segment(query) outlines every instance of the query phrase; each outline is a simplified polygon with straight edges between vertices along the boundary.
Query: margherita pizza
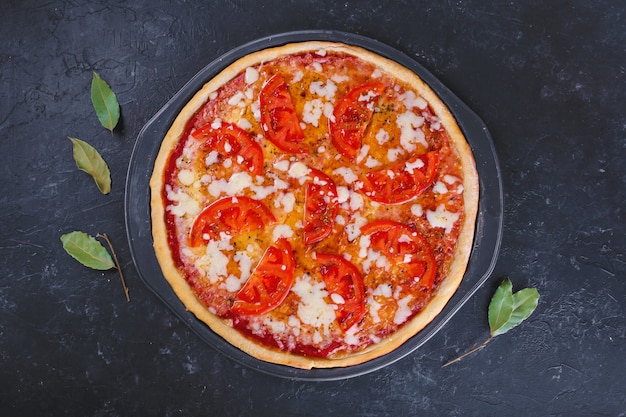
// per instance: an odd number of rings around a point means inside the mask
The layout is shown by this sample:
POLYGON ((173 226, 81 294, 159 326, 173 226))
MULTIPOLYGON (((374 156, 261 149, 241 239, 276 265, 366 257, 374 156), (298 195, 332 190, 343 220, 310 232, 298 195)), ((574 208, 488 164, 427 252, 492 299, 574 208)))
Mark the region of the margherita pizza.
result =
POLYGON ((441 311, 460 284, 471 252, 478 201, 478 179, 471 150, 451 113, 439 98, 415 73, 390 60, 360 48, 331 42, 303 42, 262 50, 239 59, 205 84, 180 112, 162 142, 151 180, 151 204, 154 247, 163 274, 187 309, 227 341, 260 360, 306 369, 356 365, 386 354, 420 331, 441 311))

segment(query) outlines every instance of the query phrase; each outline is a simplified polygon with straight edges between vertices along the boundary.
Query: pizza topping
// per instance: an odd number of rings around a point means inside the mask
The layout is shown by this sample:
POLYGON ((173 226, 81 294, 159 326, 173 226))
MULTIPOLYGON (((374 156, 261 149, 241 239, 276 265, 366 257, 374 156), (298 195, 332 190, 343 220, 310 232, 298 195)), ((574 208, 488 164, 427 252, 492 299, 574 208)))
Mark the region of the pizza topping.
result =
POLYGON ((337 189, 333 180, 325 174, 319 170, 311 169, 310 177, 313 177, 306 185, 304 211, 304 242, 308 245, 319 242, 328 236, 332 231, 337 213, 337 189))
POLYGON ((238 197, 229 197, 218 200, 214 202, 204 209, 198 216, 193 223, 190 234, 190 242, 191 246, 198 246, 207 240, 214 240, 223 232, 232 235, 248 231, 260 230, 276 220, 271 211, 262 203, 249 197, 240 196, 238 197))
POLYGON ((432 249, 428 243, 422 236, 405 225, 391 220, 377 220, 361 227, 361 232, 365 235, 369 235, 372 248, 385 255, 395 266, 403 269, 408 280, 416 282, 429 289, 433 284, 436 273, 436 263, 432 249))
POLYGON ((427 210, 426 217, 431 226, 435 228, 441 228, 445 229, 445 233, 450 233, 456 222, 459 218, 461 214, 447 211, 444 205, 440 204, 434 211, 430 210, 427 210))
POLYGON ((204 141, 205 145, 209 150, 210 161, 214 161, 217 154, 223 158, 230 157, 236 157, 236 161, 246 167, 249 172, 259 175, 263 173, 263 153, 260 145, 253 140, 251 135, 236 125, 221 122, 218 124, 214 123, 205 125, 192 133, 194 138, 204 141))
POLYGON ((341 256, 329 254, 320 254, 318 253, 316 257, 320 265, 319 270, 331 298, 337 306, 335 313, 340 328, 345 332, 353 326, 361 321, 365 313, 365 304, 363 278, 357 267, 341 256))
POLYGON ((338 102, 334 107, 333 116, 329 126, 331 139, 338 151, 345 157, 350 160, 354 160, 361 147, 362 140, 371 118, 374 111, 373 105, 374 99, 381 95, 385 88, 385 84, 378 82, 374 82, 361 85, 351 90, 342 98, 338 102))
POLYGON ((263 87, 260 94, 260 105, 261 125, 266 136, 272 143, 285 152, 296 153, 306 153, 307 149, 303 144, 304 134, 301 128, 292 100, 288 87, 282 75, 276 74, 267 81, 263 87))
POLYGON ((278 306, 285 298, 289 292, 294 282, 295 261, 290 244, 286 238, 282 238, 268 248, 250 277, 237 296, 231 308, 234 313, 241 314, 258 315, 270 311, 278 306))
POLYGON ((200 204, 188 194, 181 190, 174 191, 171 185, 166 185, 167 198, 170 202, 177 203, 166 206, 166 209, 174 215, 180 217, 187 215, 194 216, 200 212, 201 210, 200 204))
POLYGON ((167 236, 174 261, 205 307, 255 343, 307 356, 329 357, 357 352, 390 336, 424 307, 432 296, 432 289, 447 273, 464 214, 463 173, 447 132, 424 98, 385 71, 326 49, 325 54, 305 53, 240 69, 232 81, 217 89, 189 122, 168 162, 161 191, 164 203, 167 236))
POLYGON ((301 278, 297 279, 292 289, 293 292, 298 296, 300 300, 298 304, 297 315, 302 323, 313 326, 317 329, 323 328, 327 328, 336 318, 335 312, 332 306, 324 300, 329 295, 324 282, 317 282, 308 274, 304 274, 301 278))
POLYGON ((369 172, 365 175, 363 191, 365 195, 375 201, 388 204, 399 204, 412 200, 428 188, 432 183, 436 174, 439 163, 438 151, 433 151, 425 154, 414 157, 407 161, 394 163, 393 165, 369 172))

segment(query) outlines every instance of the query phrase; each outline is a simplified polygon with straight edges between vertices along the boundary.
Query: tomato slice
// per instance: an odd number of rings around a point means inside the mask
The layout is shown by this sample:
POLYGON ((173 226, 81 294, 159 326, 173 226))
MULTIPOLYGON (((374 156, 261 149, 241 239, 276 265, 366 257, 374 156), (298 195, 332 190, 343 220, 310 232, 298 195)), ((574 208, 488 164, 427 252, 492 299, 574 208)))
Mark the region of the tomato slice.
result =
POLYGON ((432 288, 436 274, 437 267, 433 251, 426 239, 417 232, 412 230, 404 224, 389 220, 377 220, 361 227, 362 234, 370 236, 370 247, 382 253, 395 264, 406 270, 410 279, 419 281, 420 285, 428 289, 432 288))
POLYGON ((281 74, 276 74, 269 79, 264 85, 260 93, 259 97, 261 120, 261 126, 267 138, 279 148, 284 151, 292 153, 307 153, 307 149, 302 142, 304 138, 304 134, 300 126, 300 122, 296 113, 288 87, 281 74))
POLYGON ((263 166, 264 160, 262 148, 253 138, 249 133, 235 125, 222 122, 220 127, 213 128, 211 124, 204 125, 192 133, 192 136, 197 139, 204 140, 206 145, 209 149, 217 151, 223 157, 233 157, 240 156, 241 160, 235 158, 236 161, 242 165, 250 172, 257 175, 263 174, 263 166))
POLYGON ((317 253, 316 258, 321 265, 319 270, 326 285, 327 290, 332 299, 332 294, 337 294, 340 300, 335 311, 337 321, 341 329, 345 332, 353 326, 361 321, 365 314, 365 293, 362 275, 355 265, 339 255, 327 254, 321 254, 317 253))
POLYGON ((384 84, 380 82, 369 82, 354 88, 338 101, 333 110, 333 119, 331 119, 329 126, 331 139, 334 145, 342 155, 352 161, 354 160, 361 147, 362 139, 372 117, 374 109, 373 102, 381 95, 385 88, 384 84))
POLYGON ((294 282, 295 260, 291 246, 287 239, 281 238, 268 248, 250 277, 238 294, 231 308, 233 312, 238 314, 257 315, 265 313, 279 306, 288 294, 294 282))
POLYGON ((309 176, 311 180, 307 182, 305 192, 304 223, 304 242, 308 245, 319 242, 328 236, 333 229, 338 208, 337 191, 334 181, 324 173, 316 169, 311 169, 309 176))
POLYGON ((400 204, 409 201, 422 193, 433 183, 439 164, 439 160, 438 151, 432 151, 426 153, 375 171, 368 172, 363 180, 364 185, 361 190, 366 195, 376 202, 391 204, 400 204))
POLYGON ((248 231, 264 229, 268 224, 275 222, 275 218, 271 211, 260 201, 244 196, 238 196, 236 197, 225 197, 214 202, 205 208, 196 218, 193 223, 190 234, 190 242, 191 246, 199 246, 205 242, 204 236, 208 235, 209 239, 217 239, 222 231, 231 235, 248 231))

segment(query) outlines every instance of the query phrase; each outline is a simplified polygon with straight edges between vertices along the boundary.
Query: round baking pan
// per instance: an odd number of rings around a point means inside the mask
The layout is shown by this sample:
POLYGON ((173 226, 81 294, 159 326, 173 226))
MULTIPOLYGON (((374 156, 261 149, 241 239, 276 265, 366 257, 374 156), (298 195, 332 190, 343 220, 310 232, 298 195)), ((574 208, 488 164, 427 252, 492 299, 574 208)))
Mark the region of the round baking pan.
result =
POLYGON ((189 81, 143 128, 138 135, 130 161, 126 180, 125 215, 128 241, 133 261, 142 280, 167 306, 203 340, 213 348, 240 364, 267 374, 298 380, 335 380, 357 376, 377 370, 397 361, 413 352, 426 342, 444 326, 488 278, 494 268, 502 236, 503 206, 503 197, 500 168, 490 135, 483 121, 438 80, 422 66, 401 52, 375 40, 354 34, 334 31, 301 31, 280 34, 259 39, 231 50, 208 65, 189 81), (162 141, 171 124, 182 108, 203 85, 231 63, 252 52, 288 43, 312 40, 340 42, 361 47, 393 60, 415 72, 436 92, 452 112, 472 149, 479 177, 480 191, 476 229, 472 251, 465 276, 458 289, 442 311, 427 327, 392 352, 362 364, 340 368, 318 369, 305 370, 261 361, 247 354, 228 343, 186 309, 163 276, 153 249, 150 213, 150 191, 149 184, 154 162, 162 141))

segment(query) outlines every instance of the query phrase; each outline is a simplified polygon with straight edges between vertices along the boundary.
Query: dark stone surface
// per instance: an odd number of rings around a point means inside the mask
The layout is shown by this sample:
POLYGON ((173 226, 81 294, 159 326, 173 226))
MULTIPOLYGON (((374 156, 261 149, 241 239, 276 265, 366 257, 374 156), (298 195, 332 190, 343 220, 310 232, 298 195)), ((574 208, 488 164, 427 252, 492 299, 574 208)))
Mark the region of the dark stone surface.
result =
POLYGON ((475 0, 451 2, 217 1, 25 1, 8 0, 0 18, 0 173, 2 181, 0 235, 0 410, 2 416, 244 415, 473 416, 626 416, 626 219, 626 169, 623 164, 626 148, 626 4, 622 0, 489 2, 475 0), (388 367, 364 376, 336 382, 298 382, 267 376, 232 362, 200 341, 142 282, 131 261, 124 225, 124 183, 134 141, 143 125, 201 68, 231 48, 265 35, 302 29, 334 29, 371 37, 402 51, 433 72, 487 123, 501 162, 505 194, 504 240, 495 273, 444 329, 413 354, 388 367), (511 278, 515 288, 537 287, 542 297, 536 312, 523 325, 493 340, 487 348, 448 368, 440 366, 488 336, 486 313, 490 297, 504 275, 511 278), (114 271, 96 272, 81 266, 64 252, 58 237, 73 230, 110 235, 130 288, 131 302, 126 302, 114 271), (67 135, 84 139, 97 148, 111 167, 112 193, 101 196, 90 177, 76 169, 67 135), (98 72, 116 90, 122 109, 122 122, 113 135, 99 126, 88 95, 92 71, 98 72))

